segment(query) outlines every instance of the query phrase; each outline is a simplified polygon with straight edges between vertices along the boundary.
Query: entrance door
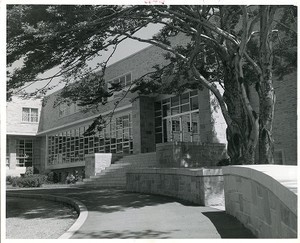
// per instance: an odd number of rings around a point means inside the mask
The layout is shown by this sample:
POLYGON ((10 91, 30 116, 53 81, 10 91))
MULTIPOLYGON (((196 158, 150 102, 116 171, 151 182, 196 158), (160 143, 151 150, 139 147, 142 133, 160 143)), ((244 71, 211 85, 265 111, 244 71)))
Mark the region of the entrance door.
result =
POLYGON ((170 117, 163 119, 163 132, 164 142, 178 141, 189 142, 200 142, 199 123, 199 112, 194 112, 192 113, 185 114, 181 115, 178 115, 170 117))

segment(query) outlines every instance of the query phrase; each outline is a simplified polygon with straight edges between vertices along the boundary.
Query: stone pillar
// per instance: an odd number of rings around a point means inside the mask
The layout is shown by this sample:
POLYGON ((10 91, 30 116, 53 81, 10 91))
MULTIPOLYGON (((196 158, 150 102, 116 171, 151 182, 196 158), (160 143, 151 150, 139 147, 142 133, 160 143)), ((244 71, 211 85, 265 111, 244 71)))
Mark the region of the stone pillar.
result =
MULTIPOLYGON (((218 101, 214 94, 210 91, 209 90, 209 95, 211 120, 211 133, 212 131, 211 142, 214 143, 223 143, 227 144, 226 133, 227 125, 224 118, 218 101)), ((222 89, 221 89, 220 85, 216 84, 216 85, 221 93, 223 93, 222 89)))
POLYGON ((154 103, 153 98, 145 96, 140 96, 133 101, 132 110, 132 120, 133 142, 133 152, 134 154, 151 152, 155 151, 155 136, 154 113, 154 103))
POLYGON ((106 168, 108 167, 115 161, 119 158, 116 154, 108 153, 96 153, 92 154, 89 154, 85 155, 85 178, 89 178, 92 176, 94 176, 102 171, 106 168))
POLYGON ((15 169, 16 167, 17 160, 16 159, 16 139, 10 136, 8 136, 7 139, 8 146, 9 162, 9 169, 15 169))
POLYGON ((208 143, 212 142, 211 137, 212 139, 211 121, 210 102, 209 92, 208 89, 204 88, 204 89, 198 92, 199 102, 199 112, 200 132, 200 139, 201 143, 208 143))

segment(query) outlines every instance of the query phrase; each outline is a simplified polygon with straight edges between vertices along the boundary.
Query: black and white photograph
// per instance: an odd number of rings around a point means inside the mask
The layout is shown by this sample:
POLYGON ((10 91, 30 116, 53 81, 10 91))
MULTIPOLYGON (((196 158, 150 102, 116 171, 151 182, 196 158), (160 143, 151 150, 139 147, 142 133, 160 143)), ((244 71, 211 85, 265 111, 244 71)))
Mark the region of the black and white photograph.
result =
POLYGON ((274 239, 290 242, 298 242, 298 216, 297 109, 298 7, 297 2, 234 3, 201 1, 173 2, 169 0, 142 0, 138 2, 52 2, 8 1, 1 2, 1 78, 1 242, 19 239, 82 239, 113 240, 118 239, 137 240, 196 240, 227 239, 241 240, 274 239))

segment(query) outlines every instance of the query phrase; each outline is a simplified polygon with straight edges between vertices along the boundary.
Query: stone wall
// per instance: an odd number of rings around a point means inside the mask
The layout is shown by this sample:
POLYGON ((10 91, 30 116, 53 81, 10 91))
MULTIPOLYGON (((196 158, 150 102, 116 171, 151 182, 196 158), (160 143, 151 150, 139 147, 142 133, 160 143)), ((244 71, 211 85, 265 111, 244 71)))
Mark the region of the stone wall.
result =
POLYGON ((225 202, 226 212, 234 216, 256 235, 258 238, 297 238, 297 168, 293 166, 267 165, 253 165, 251 166, 233 166, 223 167, 224 180, 225 202))
POLYGON ((226 152, 226 148, 225 144, 218 144, 220 143, 213 144, 200 144, 189 142, 171 142, 169 143, 157 144, 156 147, 157 160, 160 167, 196 167, 211 166, 215 166, 219 161, 227 156, 226 152))
POLYGON ((26 167, 17 167, 13 169, 9 169, 9 167, 6 167, 6 176, 19 177, 22 175, 24 175, 26 171, 26 167))
POLYGON ((169 168, 145 168, 141 169, 134 169, 127 171, 126 190, 132 192, 138 192, 156 194, 174 197, 186 201, 201 205, 210 206, 224 206, 224 200, 223 177, 221 168, 203 168, 199 169, 169 168))

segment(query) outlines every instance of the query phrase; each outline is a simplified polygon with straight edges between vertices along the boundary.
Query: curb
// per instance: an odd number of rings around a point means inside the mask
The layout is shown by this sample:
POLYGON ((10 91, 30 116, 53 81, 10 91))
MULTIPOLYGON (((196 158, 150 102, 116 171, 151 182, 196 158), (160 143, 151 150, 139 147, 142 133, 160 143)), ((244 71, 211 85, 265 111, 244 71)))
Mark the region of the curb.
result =
POLYGON ((52 195, 36 194, 30 194, 30 195, 22 193, 14 193, 10 192, 6 194, 9 198, 10 197, 31 198, 48 200, 58 202, 62 202, 70 205, 76 210, 79 215, 79 216, 73 225, 62 235, 57 239, 68 239, 72 237, 79 229, 84 223, 88 216, 88 211, 85 205, 81 202, 75 199, 64 197, 52 195))

